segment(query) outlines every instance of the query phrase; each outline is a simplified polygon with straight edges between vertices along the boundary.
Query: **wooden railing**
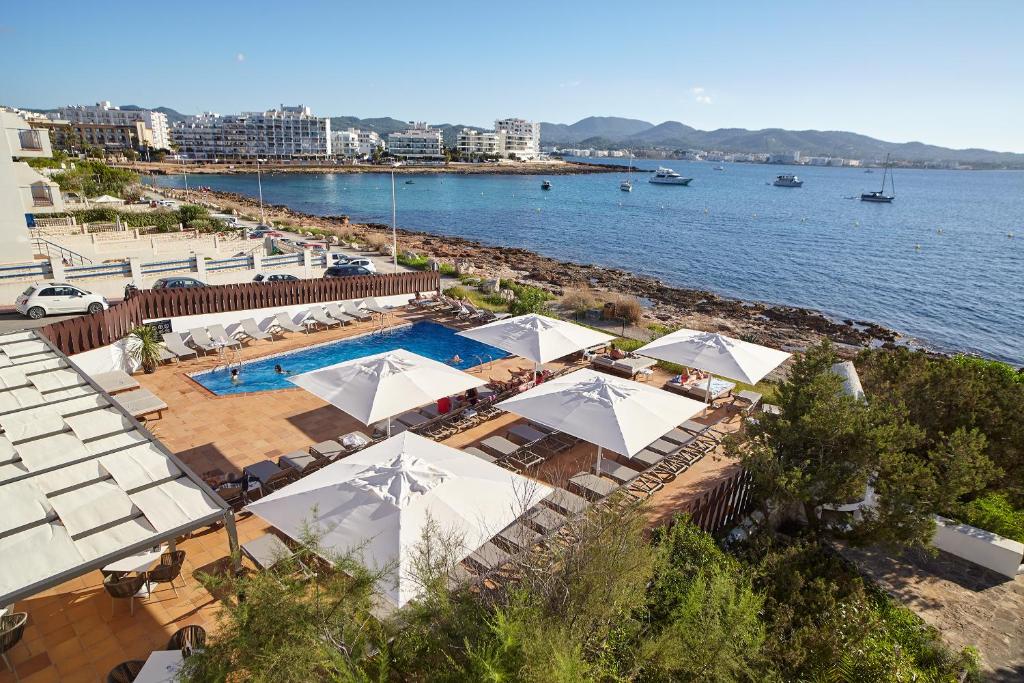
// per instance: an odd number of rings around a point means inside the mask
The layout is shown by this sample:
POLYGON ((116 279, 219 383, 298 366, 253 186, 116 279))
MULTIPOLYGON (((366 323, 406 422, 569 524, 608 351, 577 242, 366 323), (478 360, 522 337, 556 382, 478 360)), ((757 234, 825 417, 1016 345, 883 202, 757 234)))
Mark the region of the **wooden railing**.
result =
POLYGON ((437 272, 424 271, 384 275, 302 280, 264 284, 249 283, 180 289, 144 290, 129 299, 111 306, 108 310, 50 324, 40 328, 40 332, 65 354, 72 355, 109 345, 127 336, 131 329, 145 320, 154 320, 182 316, 267 308, 273 308, 370 297, 379 297, 435 291, 440 288, 440 278, 437 272))
POLYGON ((692 522, 704 531, 713 535, 735 527, 749 511, 753 503, 753 483, 751 473, 740 470, 701 496, 682 505, 678 512, 689 513, 692 522))

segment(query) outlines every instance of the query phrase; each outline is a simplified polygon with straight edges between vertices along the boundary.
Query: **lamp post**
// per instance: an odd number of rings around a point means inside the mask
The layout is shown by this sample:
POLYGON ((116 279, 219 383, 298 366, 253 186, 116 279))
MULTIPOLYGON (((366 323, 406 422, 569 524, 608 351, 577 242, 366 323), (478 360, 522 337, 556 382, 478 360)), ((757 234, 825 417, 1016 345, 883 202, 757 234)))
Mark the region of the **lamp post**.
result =
POLYGON ((185 199, 188 200, 189 190, 187 174, 187 169, 184 156, 182 156, 181 160, 183 172, 184 180, 185 199))
POLYGON ((262 160, 258 157, 256 158, 257 168, 258 187, 260 216, 260 225, 265 227, 265 221, 262 190, 261 177, 261 168, 260 164, 262 160))
POLYGON ((392 187, 392 217, 393 259, 393 271, 397 273, 397 240, 396 217, 396 201, 395 178, 394 169, 391 173, 392 187))

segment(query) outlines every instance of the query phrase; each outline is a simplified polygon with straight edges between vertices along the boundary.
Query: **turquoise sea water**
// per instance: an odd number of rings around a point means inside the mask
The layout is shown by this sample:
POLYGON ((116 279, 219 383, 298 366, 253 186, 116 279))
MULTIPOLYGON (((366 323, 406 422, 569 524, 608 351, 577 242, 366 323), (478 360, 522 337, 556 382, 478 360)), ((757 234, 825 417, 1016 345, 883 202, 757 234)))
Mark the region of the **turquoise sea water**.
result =
POLYGON ((296 387, 286 378, 345 361, 401 348, 464 370, 507 356, 505 352, 477 341, 456 335, 455 330, 436 323, 422 321, 384 333, 373 333, 241 364, 238 383, 232 382, 228 369, 222 368, 195 374, 191 377, 215 394, 225 395, 296 387), (287 374, 276 373, 275 366, 279 364, 287 374), (452 362, 456 355, 461 362, 452 362))
MULTIPOLYGON (((1024 172, 898 170, 895 176, 897 199, 889 205, 863 203, 856 196, 881 185, 881 168, 868 175, 862 169, 723 164, 725 171, 714 171, 716 164, 673 161, 664 163, 694 180, 690 187, 649 185, 646 173, 635 174, 633 193, 620 192, 618 185, 624 174, 592 174, 550 177, 554 189, 541 191, 542 176, 432 175, 398 177, 398 222, 401 227, 476 239, 491 244, 523 247, 562 259, 611 266, 657 277, 676 286, 705 288, 743 299, 815 308, 837 317, 878 322, 942 350, 967 350, 1020 365, 1024 361, 1024 172), (795 171, 806 183, 799 189, 771 187, 775 175, 795 171)), ((390 222, 391 186, 388 174, 263 174, 264 201, 319 215, 349 214, 354 221, 390 222)), ((191 183, 256 196, 256 179, 252 175, 191 176, 191 183)), ((157 177, 157 183, 181 188, 181 176, 157 177)), ((641 167, 654 169, 659 162, 639 161, 641 167)))

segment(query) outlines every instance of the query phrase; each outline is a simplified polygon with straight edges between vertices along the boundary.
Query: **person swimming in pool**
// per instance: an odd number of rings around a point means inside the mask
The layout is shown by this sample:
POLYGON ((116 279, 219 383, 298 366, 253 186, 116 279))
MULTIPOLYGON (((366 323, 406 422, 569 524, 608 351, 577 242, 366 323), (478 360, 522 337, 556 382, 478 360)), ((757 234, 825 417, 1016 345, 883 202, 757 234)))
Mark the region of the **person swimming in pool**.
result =
POLYGON ((454 365, 457 365, 462 363, 463 362, 461 358, 458 354, 457 354, 452 357, 450 362, 454 365))
POLYGON ((241 382, 240 376, 240 372, 238 368, 232 368, 230 372, 230 378, 232 383, 237 384, 241 382))
POLYGON ((276 364, 274 369, 276 374, 290 374, 290 371, 285 370, 280 364, 276 364))

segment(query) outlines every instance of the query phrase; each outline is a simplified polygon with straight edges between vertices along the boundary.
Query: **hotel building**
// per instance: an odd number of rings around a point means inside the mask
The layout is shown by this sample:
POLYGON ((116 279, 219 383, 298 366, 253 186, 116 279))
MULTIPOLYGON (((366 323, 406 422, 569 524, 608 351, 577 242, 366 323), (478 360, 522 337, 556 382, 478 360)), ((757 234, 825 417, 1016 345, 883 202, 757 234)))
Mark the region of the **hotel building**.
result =
POLYGON ((221 115, 213 113, 203 113, 176 124, 172 129, 172 138, 182 156, 190 159, 214 161, 223 160, 263 160, 326 159, 332 155, 332 137, 329 118, 313 116, 309 107, 302 106, 288 107, 282 105, 279 109, 262 112, 245 112, 233 115, 221 115))
POLYGON ((505 135, 504 154, 510 158, 515 158, 523 160, 532 160, 540 157, 540 123, 532 122, 517 118, 509 118, 495 121, 495 131, 505 135))
POLYGON ((429 126, 422 122, 412 123, 413 127, 404 131, 391 133, 388 136, 388 151, 396 157, 412 161, 436 161, 444 158, 442 132, 429 126))
POLYGON ((470 156, 485 155, 505 156, 505 135, 504 131, 490 132, 484 132, 464 127, 458 134, 456 147, 461 154, 470 156))
MULTIPOLYGON (((62 106, 52 118, 63 120, 73 125, 80 124, 93 133, 95 140, 112 140, 111 145, 115 148, 123 148, 127 146, 138 146, 147 144, 157 149, 170 149, 170 128, 166 114, 148 110, 125 110, 112 106, 108 100, 93 106, 62 106)), ((105 142, 101 143, 92 143, 107 147, 105 142)))
POLYGON ((384 147, 384 142, 376 132, 352 128, 332 132, 332 153, 337 157, 354 158, 371 156, 376 148, 384 147))

